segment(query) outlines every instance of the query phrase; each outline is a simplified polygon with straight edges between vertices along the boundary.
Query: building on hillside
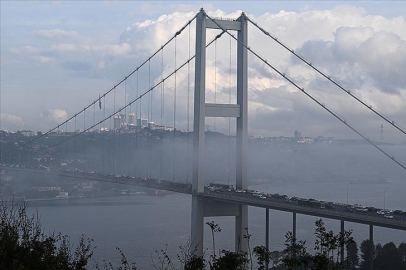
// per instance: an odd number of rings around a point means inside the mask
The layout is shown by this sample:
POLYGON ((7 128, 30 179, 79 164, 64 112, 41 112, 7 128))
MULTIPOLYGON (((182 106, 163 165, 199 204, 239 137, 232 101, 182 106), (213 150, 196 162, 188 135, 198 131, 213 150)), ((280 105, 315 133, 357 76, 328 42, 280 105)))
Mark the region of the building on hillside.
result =
POLYGON ((119 115, 115 115, 114 118, 114 129, 119 129, 121 125, 121 116, 119 115))
POLYGON ((128 116, 128 120, 127 124, 130 125, 135 125, 136 123, 136 117, 135 113, 129 113, 128 116))

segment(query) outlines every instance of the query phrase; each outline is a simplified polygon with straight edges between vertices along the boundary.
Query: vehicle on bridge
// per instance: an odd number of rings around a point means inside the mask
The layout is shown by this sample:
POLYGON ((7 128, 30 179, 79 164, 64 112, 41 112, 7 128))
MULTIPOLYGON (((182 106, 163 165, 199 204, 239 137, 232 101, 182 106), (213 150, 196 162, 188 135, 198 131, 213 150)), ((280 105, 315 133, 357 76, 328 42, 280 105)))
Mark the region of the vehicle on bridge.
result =
POLYGON ((314 199, 298 199, 298 205, 303 206, 311 207, 316 208, 325 208, 325 203, 314 199))
POLYGON ((224 184, 214 183, 210 183, 208 187, 209 189, 213 191, 217 190, 224 191, 234 191, 234 189, 233 185, 224 184))

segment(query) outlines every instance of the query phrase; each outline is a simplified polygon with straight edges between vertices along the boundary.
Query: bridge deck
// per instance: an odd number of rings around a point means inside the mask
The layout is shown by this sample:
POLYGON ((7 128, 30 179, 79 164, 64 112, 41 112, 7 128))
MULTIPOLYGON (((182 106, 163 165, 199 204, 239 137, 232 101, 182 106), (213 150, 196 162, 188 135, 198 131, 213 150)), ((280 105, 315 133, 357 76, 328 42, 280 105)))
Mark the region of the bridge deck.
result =
POLYGON ((406 231, 406 220, 387 219, 379 216, 373 216, 357 212, 345 212, 332 209, 324 209, 301 206, 295 204, 282 202, 278 202, 262 199, 252 196, 252 198, 244 196, 240 196, 238 193, 234 194, 230 193, 218 193, 214 192, 209 194, 202 194, 198 196, 204 197, 202 198, 231 203, 242 204, 256 207, 267 208, 282 211, 295 213, 312 216, 321 217, 338 220, 342 220, 356 223, 365 224, 382 227, 406 231))
MULTIPOLYGON (((365 213, 339 211, 335 209, 324 209, 302 206, 292 203, 288 203, 282 200, 275 200, 263 199, 247 194, 227 191, 219 192, 212 192, 206 188, 204 193, 196 195, 206 200, 213 200, 236 204, 240 204, 283 211, 318 217, 322 217, 332 219, 364 224, 393 229, 406 231, 406 217, 399 219, 385 219, 383 216, 369 215, 365 213)), ((49 171, 32 168, 21 168, 0 166, 0 168, 13 171, 19 171, 29 173, 36 173, 73 178, 78 179, 83 179, 97 181, 117 183, 142 187, 172 191, 177 193, 192 194, 191 184, 173 182, 164 180, 125 176, 119 177, 109 174, 105 174, 70 171, 49 171)))

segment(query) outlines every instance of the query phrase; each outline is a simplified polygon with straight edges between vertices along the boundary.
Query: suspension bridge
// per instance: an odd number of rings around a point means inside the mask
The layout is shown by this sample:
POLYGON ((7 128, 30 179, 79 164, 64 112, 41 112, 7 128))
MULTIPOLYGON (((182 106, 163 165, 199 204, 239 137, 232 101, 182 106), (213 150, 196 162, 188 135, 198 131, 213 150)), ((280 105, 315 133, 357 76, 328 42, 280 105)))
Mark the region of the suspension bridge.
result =
POLYGON ((293 213, 292 232, 296 237, 296 213, 339 220, 343 232, 345 221, 369 225, 370 238, 373 242, 373 227, 377 226, 406 231, 406 221, 402 219, 386 219, 381 216, 341 211, 331 208, 313 208, 270 198, 266 199, 255 196, 248 191, 247 159, 248 129, 248 54, 280 76, 317 105, 350 129, 405 170, 405 165, 334 111, 257 52, 254 47, 248 45, 248 25, 252 26, 324 78, 339 90, 343 92, 406 136, 406 131, 394 121, 375 109, 279 40, 243 13, 236 19, 212 18, 202 9, 181 28, 165 43, 148 57, 140 65, 107 91, 98 96, 81 110, 50 130, 16 146, 1 148, 1 170, 45 174, 51 176, 119 183, 192 194, 191 237, 196 256, 203 254, 203 232, 204 218, 211 216, 235 216, 235 250, 247 250, 247 239, 243 237, 248 226, 248 206, 266 208, 266 247, 269 241, 269 208, 293 213), (228 67, 216 66, 218 40, 227 38, 230 53, 228 67), (211 92, 207 93, 207 51, 213 48, 215 61, 211 67, 214 71, 214 84, 211 92), (224 139, 215 132, 208 134, 207 116, 214 119, 212 128, 216 132, 217 125, 226 124, 224 139), (208 182, 216 180, 234 189, 217 192, 207 186, 208 182), (229 91, 226 95, 217 91, 217 85, 220 80, 227 85, 229 91), (235 81, 220 74, 218 70, 228 70, 230 74, 235 71, 235 81), (173 62, 167 64, 165 57, 168 52, 173 55, 173 62), (188 40, 188 44, 180 44, 181 36, 188 40), (195 24, 195 38, 191 33, 191 26, 195 24), (236 62, 232 57, 233 48, 236 52, 236 62), (219 147, 215 144, 216 140, 223 140, 219 147), (213 164, 214 168, 208 169, 208 163, 213 164), (206 30, 216 31, 214 35, 206 30), (181 86, 178 77, 183 78, 181 86), (222 172, 218 167, 226 168, 222 172))

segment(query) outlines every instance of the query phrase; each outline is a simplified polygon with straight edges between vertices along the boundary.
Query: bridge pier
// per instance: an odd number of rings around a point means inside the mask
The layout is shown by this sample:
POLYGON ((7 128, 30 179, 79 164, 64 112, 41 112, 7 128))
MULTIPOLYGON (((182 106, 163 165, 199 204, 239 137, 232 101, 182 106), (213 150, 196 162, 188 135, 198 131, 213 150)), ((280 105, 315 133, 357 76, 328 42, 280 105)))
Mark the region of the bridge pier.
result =
POLYGON ((244 13, 235 21, 215 19, 209 19, 203 9, 196 15, 196 46, 195 69, 194 112, 193 159, 192 194, 191 234, 192 250, 196 256, 203 256, 203 249, 204 217, 213 216, 235 216, 235 251, 248 251, 248 239, 243 237, 247 233, 246 228, 248 228, 248 205, 236 204, 232 205, 218 202, 214 203, 209 200, 201 200, 198 195, 204 193, 205 140, 205 117, 234 117, 237 119, 236 136, 236 179, 235 188, 245 190, 248 188, 247 181, 247 154, 248 132, 247 125, 248 115, 248 96, 247 92, 248 84, 247 80, 248 76, 247 65, 247 48, 243 45, 247 45, 247 19, 244 13), (212 29, 233 30, 238 32, 237 56, 237 104, 213 104, 205 102, 206 62, 206 32, 207 28, 212 29))
MULTIPOLYGON (((344 229, 345 231, 344 224, 344 220, 341 220, 340 223, 340 230, 342 237, 344 234, 344 229)), ((341 248, 341 256, 340 260, 341 258, 341 263, 344 263, 344 251, 345 253, 344 244, 341 248)))
POLYGON ((193 253, 199 256, 203 256, 203 246, 204 224, 204 202, 199 196, 193 195, 192 196, 192 215, 191 238, 191 245, 193 249, 192 250, 193 253))
POLYGON ((370 225, 369 228, 369 239, 371 243, 370 251, 369 264, 369 270, 373 270, 373 260, 374 250, 373 233, 373 225, 370 225))
POLYGON ((296 212, 293 212, 293 226, 292 230, 293 238, 296 239, 297 239, 296 232, 296 223, 297 225, 296 218, 296 212))
MULTIPOLYGON (((269 251, 269 208, 266 208, 266 223, 265 244, 266 249, 269 251)), ((267 260, 265 263, 265 269, 268 270, 269 266, 269 264, 267 260)))

